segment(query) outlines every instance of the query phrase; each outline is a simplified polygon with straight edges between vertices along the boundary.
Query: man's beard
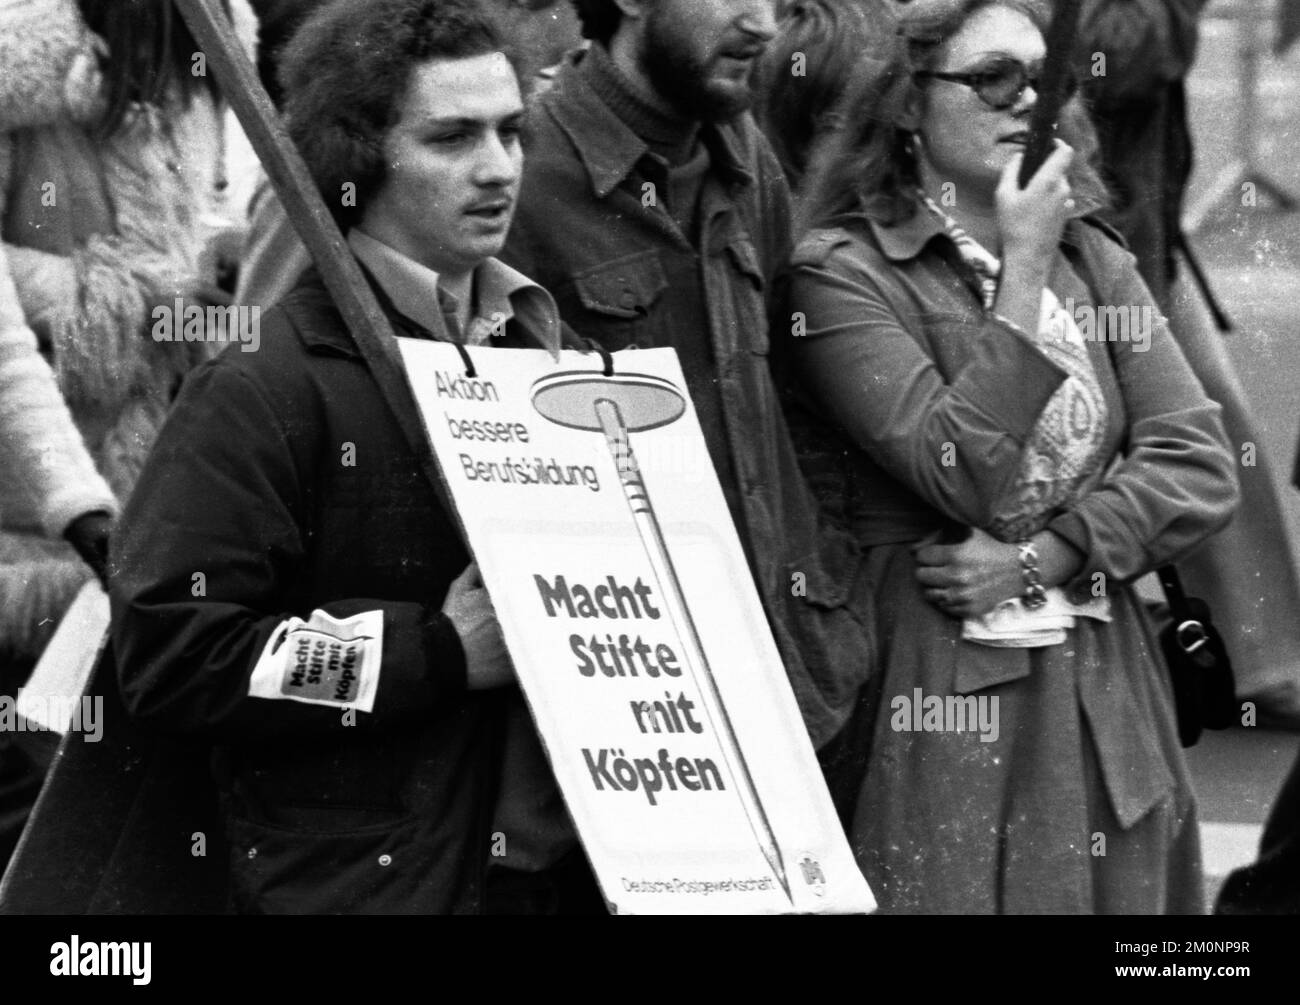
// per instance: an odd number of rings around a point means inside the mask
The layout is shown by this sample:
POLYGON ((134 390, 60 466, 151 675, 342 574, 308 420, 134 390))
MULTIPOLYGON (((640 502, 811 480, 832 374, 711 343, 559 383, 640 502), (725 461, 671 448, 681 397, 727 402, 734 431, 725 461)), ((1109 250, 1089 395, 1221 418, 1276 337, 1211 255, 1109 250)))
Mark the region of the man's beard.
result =
POLYGON ((661 11, 655 7, 649 15, 642 55, 644 69, 650 83, 659 95, 686 118, 711 122, 724 122, 735 118, 749 107, 752 99, 749 89, 737 90, 709 77, 712 63, 701 63, 691 50, 692 38, 675 34, 667 18, 659 16, 661 11))

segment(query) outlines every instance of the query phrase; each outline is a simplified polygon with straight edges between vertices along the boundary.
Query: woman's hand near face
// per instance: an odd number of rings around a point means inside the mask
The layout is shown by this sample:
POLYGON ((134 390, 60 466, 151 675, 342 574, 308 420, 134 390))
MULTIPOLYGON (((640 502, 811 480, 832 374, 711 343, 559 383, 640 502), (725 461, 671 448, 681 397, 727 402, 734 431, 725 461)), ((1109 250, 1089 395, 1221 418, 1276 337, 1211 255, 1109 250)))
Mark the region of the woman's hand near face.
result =
POLYGON ((1073 157, 1073 149, 1058 140, 1054 149, 1023 189, 1019 186, 1019 175, 1024 153, 1017 153, 1006 164, 994 195, 1004 263, 1036 262, 1054 257, 1066 221, 1073 207, 1067 172, 1073 157))
POLYGON ((1005 166, 994 197, 1001 247, 1002 271, 995 308, 999 314, 1031 333, 1038 328, 1042 291, 1050 275, 1065 224, 1074 208, 1066 175, 1073 156, 1073 149, 1058 140, 1056 147, 1023 189, 1018 184, 1023 154, 1016 154, 1005 166))

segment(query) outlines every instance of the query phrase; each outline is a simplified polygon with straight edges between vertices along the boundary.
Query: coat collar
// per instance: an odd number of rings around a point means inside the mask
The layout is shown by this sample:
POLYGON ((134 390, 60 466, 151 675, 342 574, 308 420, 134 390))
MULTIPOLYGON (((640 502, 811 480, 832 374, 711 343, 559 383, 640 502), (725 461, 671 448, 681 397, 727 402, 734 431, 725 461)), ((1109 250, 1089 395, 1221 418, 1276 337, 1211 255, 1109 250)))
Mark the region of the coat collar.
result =
MULTIPOLYGON (((553 86, 541 100, 541 105, 571 141, 588 176, 595 196, 603 200, 629 176, 639 161, 650 152, 648 145, 627 126, 602 98, 592 83, 590 70, 585 68, 587 51, 580 50, 569 55, 557 75, 553 86)), ((733 125, 702 123, 700 136, 709 151, 711 167, 727 184, 749 185, 754 177, 745 165, 733 125)))
MULTIPOLYGON (((527 336, 556 356, 561 346, 560 317, 551 295, 528 277, 495 258, 486 258, 474 270, 475 301, 471 310, 471 321, 466 334, 466 345, 483 345, 498 329, 494 325, 518 318, 527 336)), ((350 248, 371 279, 387 296, 396 312, 420 325, 435 338, 444 338, 443 300, 452 301, 452 296, 441 290, 439 274, 354 227, 347 237, 350 248)))
MULTIPOLYGON (((886 225, 871 217, 866 217, 867 225, 883 253, 893 262, 900 262, 916 258, 933 237, 945 234, 942 223, 933 213, 918 207, 911 217, 893 225, 886 225)), ((1079 227, 1087 223, 1097 224, 1090 216, 1101 207, 1081 199, 1067 223, 1062 236, 1062 243, 1076 249, 1080 248, 1083 240, 1079 227)))
MULTIPOLYGON (((558 358, 559 349, 576 347, 576 337, 563 326, 551 295, 515 270, 490 259, 498 268, 492 269, 490 282, 495 292, 508 297, 512 310, 511 317, 529 340, 558 358)), ((446 340, 446 328, 439 324, 440 315, 429 314, 425 317, 435 326, 432 330, 399 309, 392 297, 365 262, 359 261, 359 266, 395 335, 403 337, 446 340)), ((347 356, 359 356, 359 351, 345 324, 334 325, 295 325, 301 340, 308 349, 324 349, 347 356)), ((319 271, 313 266, 305 271, 294 289, 285 300, 286 309, 293 302, 305 300, 338 312, 319 271)))

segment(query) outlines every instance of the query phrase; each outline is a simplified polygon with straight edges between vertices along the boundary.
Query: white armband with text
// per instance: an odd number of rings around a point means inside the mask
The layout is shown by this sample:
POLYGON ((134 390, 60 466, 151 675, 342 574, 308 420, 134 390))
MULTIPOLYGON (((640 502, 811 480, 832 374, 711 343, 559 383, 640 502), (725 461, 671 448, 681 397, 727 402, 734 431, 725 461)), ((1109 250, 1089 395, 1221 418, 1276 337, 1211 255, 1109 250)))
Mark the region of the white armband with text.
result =
POLYGON ((289 700, 372 712, 382 658, 383 611, 368 611, 340 621, 317 609, 307 621, 295 617, 281 623, 272 634, 254 668, 249 685, 249 696, 277 700, 289 700))

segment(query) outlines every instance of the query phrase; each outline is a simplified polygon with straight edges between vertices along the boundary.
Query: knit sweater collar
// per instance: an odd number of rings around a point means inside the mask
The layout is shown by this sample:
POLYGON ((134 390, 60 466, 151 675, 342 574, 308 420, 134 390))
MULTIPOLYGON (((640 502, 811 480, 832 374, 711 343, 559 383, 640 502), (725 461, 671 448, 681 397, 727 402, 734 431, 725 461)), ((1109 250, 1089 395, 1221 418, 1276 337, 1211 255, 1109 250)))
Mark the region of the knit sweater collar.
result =
POLYGON ((689 158, 695 145, 699 127, 698 121, 663 112, 638 94, 634 84, 617 68, 605 47, 594 42, 581 66, 592 86, 618 118, 655 152, 671 165, 681 164, 689 158))

